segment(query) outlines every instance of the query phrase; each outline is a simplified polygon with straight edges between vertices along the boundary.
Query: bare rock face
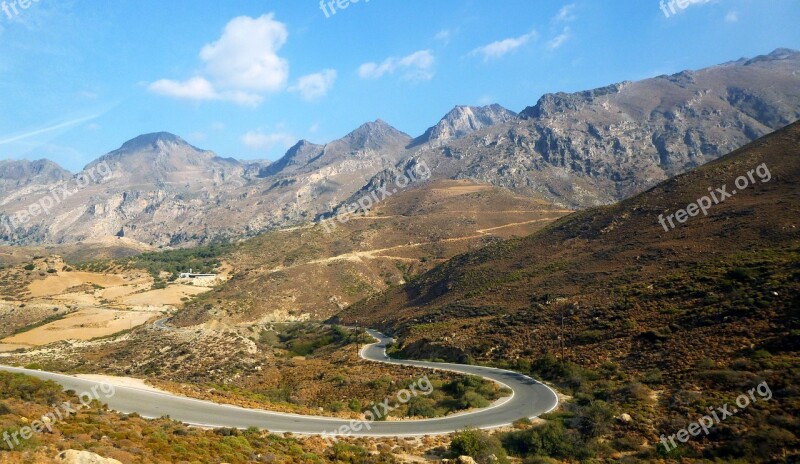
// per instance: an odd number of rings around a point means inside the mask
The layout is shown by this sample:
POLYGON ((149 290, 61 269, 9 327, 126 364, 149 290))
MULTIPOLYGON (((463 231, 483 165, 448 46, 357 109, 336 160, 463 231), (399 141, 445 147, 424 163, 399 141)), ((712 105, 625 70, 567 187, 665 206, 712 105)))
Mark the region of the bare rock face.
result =
POLYGON ((487 127, 516 119, 517 114, 496 104, 480 107, 458 106, 452 110, 438 123, 429 129, 421 136, 414 140, 411 146, 417 146, 429 142, 443 141, 462 137, 487 127))
POLYGON ((27 160, 0 160, 0 194, 29 186, 50 185, 61 181, 72 176, 70 172, 62 168, 52 161, 46 160, 29 161, 27 160))
POLYGON ((86 451, 67 450, 60 453, 55 457, 55 462, 66 464, 122 464, 121 462, 115 459, 108 458, 104 458, 94 453, 86 451))
POLYGON ((408 167, 425 163, 434 179, 469 179, 506 188, 520 194, 541 196, 561 206, 578 208, 611 203, 648 189, 660 181, 710 161, 800 118, 800 52, 780 48, 768 55, 636 82, 624 82, 584 92, 548 94, 518 115, 497 105, 456 108, 416 140, 380 120, 365 124, 340 139, 321 145, 302 140, 276 162, 242 162, 194 147, 171 133, 143 134, 88 165, 83 173, 73 175, 49 161, 0 161, 0 244, 25 245, 75 243, 121 237, 150 246, 186 246, 255 235, 270 229, 302 223, 338 210, 358 193, 380 188, 408 167))
POLYGON ((341 139, 322 146, 302 141, 276 163, 241 162, 192 146, 179 137, 168 133, 145 134, 125 143, 118 149, 92 162, 79 174, 53 174, 60 182, 38 181, 31 167, 20 163, 14 169, 0 170, 0 179, 10 186, 0 201, 0 241, 17 245, 82 242, 121 236, 152 246, 175 246, 206 243, 221 239, 252 235, 287 224, 301 222, 338 203, 359 189, 376 173, 396 165, 412 138, 379 120, 364 125, 341 139))
POLYGON ((427 160, 435 177, 468 178, 505 187, 521 193, 538 192, 561 204, 578 208, 614 202, 645 190, 663 180, 715 159, 747 143, 796 121, 800 116, 800 52, 781 49, 768 55, 733 62, 696 71, 691 71, 634 82, 624 82, 585 92, 547 94, 537 104, 522 111, 518 118, 482 129, 446 143, 443 147, 422 146, 420 155, 427 160))

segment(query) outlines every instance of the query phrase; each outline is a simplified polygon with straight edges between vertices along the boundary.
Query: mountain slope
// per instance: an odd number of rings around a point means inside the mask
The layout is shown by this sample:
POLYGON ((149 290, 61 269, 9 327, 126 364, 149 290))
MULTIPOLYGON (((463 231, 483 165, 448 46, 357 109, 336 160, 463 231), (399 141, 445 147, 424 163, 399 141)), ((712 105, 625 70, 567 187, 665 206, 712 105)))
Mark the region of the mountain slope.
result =
POLYGON ((270 232, 239 244, 235 252, 222 258, 237 271, 233 279, 215 291, 192 303, 176 317, 175 323, 182 325, 209 323, 237 324, 258 321, 326 319, 350 304, 371 294, 403 283, 410 278, 459 253, 482 246, 500 239, 529 234, 567 213, 539 199, 519 196, 502 189, 466 181, 436 181, 416 189, 403 191, 374 206, 368 216, 360 215, 328 227, 317 225, 270 232))
MULTIPOLYGON (((497 244, 455 258, 404 285, 357 303, 339 314, 338 321, 382 328, 398 336, 401 356, 479 361, 515 368, 554 381, 561 390, 576 396, 564 416, 550 419, 571 428, 598 421, 603 407, 610 418, 624 413, 633 419, 612 421, 602 427, 601 439, 648 462, 664 457, 749 462, 794 462, 797 458, 796 418, 800 410, 797 366, 800 361, 800 147, 800 123, 795 123, 724 157, 617 204, 575 213, 528 237, 497 244), (660 441, 707 413, 706 407, 727 404, 758 384, 769 389, 771 400, 749 409, 667 454, 660 441), (703 203, 711 191, 725 201, 707 207, 707 217, 686 205, 703 203), (670 230, 667 218, 681 210, 697 213, 682 224, 670 230)), ((587 435, 581 431, 587 443, 599 435, 587 435)))
MULTIPOLYGON (((12 245, 61 244, 124 237, 149 246, 178 246, 251 236, 282 225, 300 223, 342 201, 358 190, 376 173, 392 168, 411 138, 381 120, 364 125, 341 139, 322 146, 301 141, 283 159, 273 164, 252 162, 245 163, 196 148, 177 136, 167 133, 146 134, 124 143, 121 147, 89 164, 83 172, 96 174, 84 185, 83 175, 63 174, 69 191, 55 199, 56 183, 36 182, 27 187, 15 180, 2 200, 3 222, 14 226, 0 229, 0 238, 12 245), (49 197, 55 200, 47 210, 32 217, 24 212, 49 197)), ((21 173, 32 179, 35 173, 30 169, 21 173)))
POLYGON ((515 119, 517 114, 496 104, 481 107, 457 106, 441 119, 439 123, 427 130, 424 134, 413 141, 411 146, 417 146, 429 142, 443 141, 455 138, 459 138, 484 128, 515 119))
POLYGON ((544 95, 536 105, 521 112, 518 119, 494 125, 438 147, 422 146, 419 156, 424 158, 436 176, 452 178, 468 178, 505 187, 521 193, 538 192, 557 202, 577 208, 611 203, 643 191, 661 181, 717 158, 749 142, 800 119, 800 52, 780 49, 766 56, 635 82, 625 82, 585 92, 544 95))
POLYGON ((240 162, 193 147, 170 133, 142 135, 89 165, 87 169, 107 167, 115 172, 112 177, 82 185, 82 176, 72 176, 52 166, 5 169, 10 180, 0 180, 1 238, 5 244, 26 245, 56 244, 124 237, 147 246, 186 246, 254 236, 267 230, 300 224, 339 210, 363 190, 383 187, 411 166, 426 163, 435 179, 466 179, 549 200, 567 210, 614 202, 642 191, 667 178, 708 162, 800 117, 800 52, 780 49, 768 55, 707 68, 571 94, 549 94, 517 116, 497 105, 479 108, 457 107, 416 141, 381 120, 365 124, 344 137, 324 145, 301 141, 276 163, 240 162), (61 179, 80 188, 33 218, 24 211, 47 199, 61 179), (37 169, 52 172, 39 176, 37 169))
MULTIPOLYGON (((528 310, 533 303, 566 299, 577 302, 591 301, 591 305, 617 303, 618 298, 608 293, 609 286, 636 282, 649 284, 671 273, 712 261, 735 257, 761 249, 796 249, 800 242, 800 189, 797 184, 800 179, 800 122, 749 145, 717 161, 663 183, 646 192, 615 205, 575 213, 528 237, 490 246, 482 250, 457 257, 403 287, 355 305, 341 314, 346 321, 359 320, 406 334, 422 318, 428 321, 463 320, 456 308, 483 307, 486 316, 503 319, 506 314, 528 310), (667 216, 709 194, 710 187, 736 190, 735 179, 763 164, 767 165, 771 179, 763 183, 755 173, 756 185, 740 190, 732 197, 708 209, 708 216, 693 217, 668 232, 659 222, 659 215, 667 216), (502 305, 497 299, 504 294, 502 305)), ((778 306, 792 302, 790 294, 779 298, 767 297, 778 306)), ((521 347, 508 346, 504 355, 511 356, 521 347)), ((458 343, 468 344, 475 339, 465 338, 458 343)), ((589 320, 580 325, 592 325, 589 320)))
POLYGON ((11 191, 18 190, 25 187, 40 185, 52 185, 62 181, 72 176, 72 174, 55 163, 45 159, 36 161, 20 160, 0 160, 0 194, 5 194, 11 191))
POLYGON ((114 176, 118 183, 141 184, 186 184, 191 191, 209 187, 208 183, 215 184, 229 182, 236 177, 242 178, 246 167, 236 160, 220 158, 212 152, 196 148, 177 136, 169 133, 162 132, 142 135, 123 144, 121 148, 101 157, 87 166, 86 171, 104 162, 114 167, 114 176))

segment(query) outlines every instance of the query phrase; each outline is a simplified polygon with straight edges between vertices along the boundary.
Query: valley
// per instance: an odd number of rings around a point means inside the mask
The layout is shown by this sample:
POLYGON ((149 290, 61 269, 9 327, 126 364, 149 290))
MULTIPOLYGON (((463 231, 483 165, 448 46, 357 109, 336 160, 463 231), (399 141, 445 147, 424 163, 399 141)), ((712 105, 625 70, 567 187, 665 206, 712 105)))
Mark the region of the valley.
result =
MULTIPOLYGON (((262 103, 287 112, 280 91, 320 108, 313 118, 335 119, 319 101, 337 79, 352 79, 331 69, 268 88, 245 71, 223 80, 218 74, 248 61, 215 62, 235 39, 271 43, 276 54, 290 34, 270 13, 258 18, 238 16, 199 55, 209 65, 186 82, 166 78, 139 86, 158 100, 176 88, 197 114, 215 114, 202 133, 147 132, 92 160, 76 175, 53 161, 8 158, 0 166, 0 463, 371 463, 547 464, 585 462, 661 463, 791 463, 800 459, 800 126, 800 52, 786 48, 705 67, 578 91, 546 93, 515 112, 482 96, 480 106, 458 105, 419 135, 410 135, 373 116, 343 136, 318 144, 306 138, 332 132, 314 120, 301 140, 281 122, 259 126, 238 137, 248 157, 230 156, 195 146, 206 139, 221 143, 229 110, 207 111, 203 105, 242 105, 257 115, 262 103), (739 409, 708 425, 703 416, 735 404, 739 409), (254 149, 282 152, 271 160, 253 156, 254 149), (54 199, 68 184, 80 187, 54 199), (703 434, 691 432, 694 424, 706 424, 703 434), (252 89, 234 89, 244 79, 252 89)), ((412 107, 436 70, 433 49, 363 64, 354 71, 364 92, 389 77, 418 87, 403 96, 412 107)), ((462 63, 481 55, 488 70, 500 56, 539 40, 537 31, 463 52, 462 63)), ((564 6, 549 22, 568 41, 574 4, 564 6)), ((255 71, 284 68, 277 54, 255 71)), ((439 31, 438 44, 461 40, 439 31)), ((299 23, 291 34, 312 34, 313 30, 299 23)), ((540 45, 553 52, 560 46, 555 38, 540 45)), ((143 111, 141 121, 161 118, 143 111)))

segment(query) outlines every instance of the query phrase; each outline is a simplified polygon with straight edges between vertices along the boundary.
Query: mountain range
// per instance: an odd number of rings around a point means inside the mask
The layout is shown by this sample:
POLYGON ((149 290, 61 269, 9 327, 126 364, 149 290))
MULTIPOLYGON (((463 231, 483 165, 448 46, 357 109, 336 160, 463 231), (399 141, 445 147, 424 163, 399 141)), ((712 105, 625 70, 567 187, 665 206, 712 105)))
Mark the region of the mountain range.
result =
POLYGON ((66 244, 122 237, 150 247, 187 246, 256 235, 270 229, 300 224, 340 209, 362 192, 382 187, 413 165, 425 161, 435 179, 468 179, 509 189, 515 193, 542 197, 558 206, 576 209, 612 203, 647 189, 665 179, 701 165, 800 118, 800 52, 780 48, 767 55, 635 82, 624 82, 585 92, 548 94, 518 114, 497 105, 456 108, 416 139, 379 120, 363 125, 341 139, 322 145, 300 140, 277 162, 234 160, 192 146, 176 135, 160 133, 138 136, 86 166, 86 172, 107 166, 113 175, 89 180, 72 174, 48 161, 3 161, 0 165, 0 242, 15 245, 66 244), (71 194, 52 198, 65 186, 71 194))

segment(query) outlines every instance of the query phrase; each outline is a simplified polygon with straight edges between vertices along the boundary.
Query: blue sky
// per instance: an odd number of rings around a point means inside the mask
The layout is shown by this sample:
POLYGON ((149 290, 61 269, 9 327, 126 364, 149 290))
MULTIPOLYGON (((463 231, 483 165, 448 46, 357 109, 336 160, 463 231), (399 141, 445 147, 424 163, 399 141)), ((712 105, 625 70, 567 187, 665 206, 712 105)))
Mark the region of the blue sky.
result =
POLYGON ((456 105, 498 103, 518 112, 547 92, 584 90, 624 80, 635 80, 767 53, 778 47, 800 48, 800 0, 695 0, 683 9, 677 2, 667 18, 658 0, 493 1, 451 0, 362 0, 325 17, 318 0, 242 1, 166 0, 5 0, 8 12, 0 7, 0 158, 49 158, 74 171, 139 134, 164 130, 176 133, 195 145, 239 159, 278 159, 290 145, 302 137, 321 144, 340 137, 363 123, 380 118, 415 137, 456 105))

